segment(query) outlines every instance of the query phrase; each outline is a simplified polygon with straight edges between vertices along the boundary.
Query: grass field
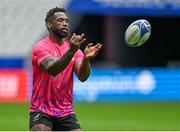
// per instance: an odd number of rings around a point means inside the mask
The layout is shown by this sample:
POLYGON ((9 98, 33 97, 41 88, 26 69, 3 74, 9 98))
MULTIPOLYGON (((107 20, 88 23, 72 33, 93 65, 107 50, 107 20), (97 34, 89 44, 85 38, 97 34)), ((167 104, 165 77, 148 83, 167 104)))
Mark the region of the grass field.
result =
MULTIPOLYGON (((95 131, 102 130, 100 131, 112 130, 127 131, 125 130, 134 131, 136 130, 141 131, 145 131, 147 130, 152 131, 179 130, 180 132, 180 102, 176 102, 172 103, 75 103, 75 109, 82 128, 85 130, 90 130, 95 131)), ((7 131, 5 130, 14 131, 24 131, 28 130, 28 116, 29 118, 28 111, 28 104, 26 103, 9 104, 1 103, 0 106, 0 131, 7 131)))

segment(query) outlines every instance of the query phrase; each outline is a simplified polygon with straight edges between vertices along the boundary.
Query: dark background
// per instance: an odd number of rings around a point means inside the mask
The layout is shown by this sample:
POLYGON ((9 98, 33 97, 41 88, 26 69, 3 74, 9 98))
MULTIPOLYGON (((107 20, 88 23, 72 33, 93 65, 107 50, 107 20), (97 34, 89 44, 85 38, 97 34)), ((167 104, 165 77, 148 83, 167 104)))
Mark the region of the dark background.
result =
MULTIPOLYGON (((179 66, 180 55, 179 51, 180 51, 179 35, 180 27, 180 17, 137 17, 117 16, 87 15, 83 15, 83 16, 79 24, 76 28, 74 32, 80 33, 85 33, 87 39, 87 43, 91 42, 95 43, 99 42, 103 44, 103 48, 100 54, 96 58, 93 63, 97 65, 97 62, 110 67, 114 66, 127 67, 166 67, 166 66, 171 67, 175 67, 179 66), (141 46, 136 48, 128 47, 124 40, 124 34, 128 26, 133 22, 139 19, 145 19, 149 21, 152 27, 152 31, 151 35, 149 39, 145 44, 141 46)), ((81 47, 83 49, 86 44, 81 47)))

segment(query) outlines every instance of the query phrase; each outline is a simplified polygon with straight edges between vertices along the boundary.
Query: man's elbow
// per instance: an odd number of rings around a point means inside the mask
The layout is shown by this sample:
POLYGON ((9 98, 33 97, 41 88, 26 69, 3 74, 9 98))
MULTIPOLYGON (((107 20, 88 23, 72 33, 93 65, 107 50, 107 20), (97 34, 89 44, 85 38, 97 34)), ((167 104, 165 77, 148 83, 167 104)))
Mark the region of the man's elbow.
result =
POLYGON ((88 78, 90 76, 85 76, 87 77, 81 77, 77 78, 82 82, 85 82, 88 78))
POLYGON ((87 79, 88 78, 84 79, 78 79, 82 82, 85 82, 87 79))

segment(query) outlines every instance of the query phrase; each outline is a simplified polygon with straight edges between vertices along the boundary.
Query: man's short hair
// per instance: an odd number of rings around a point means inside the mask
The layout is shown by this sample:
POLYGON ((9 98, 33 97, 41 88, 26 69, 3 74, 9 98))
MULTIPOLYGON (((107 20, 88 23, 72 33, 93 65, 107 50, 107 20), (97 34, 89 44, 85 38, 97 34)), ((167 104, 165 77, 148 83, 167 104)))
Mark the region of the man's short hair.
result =
POLYGON ((47 12, 47 14, 45 20, 46 23, 50 21, 53 16, 56 12, 61 12, 65 13, 67 11, 63 8, 56 7, 51 9, 47 12))

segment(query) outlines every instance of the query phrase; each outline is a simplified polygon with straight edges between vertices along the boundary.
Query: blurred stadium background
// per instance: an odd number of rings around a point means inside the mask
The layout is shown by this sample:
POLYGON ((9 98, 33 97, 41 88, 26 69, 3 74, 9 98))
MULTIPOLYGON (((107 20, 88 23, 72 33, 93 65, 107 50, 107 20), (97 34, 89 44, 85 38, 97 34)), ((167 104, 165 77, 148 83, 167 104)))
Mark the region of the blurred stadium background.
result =
POLYGON ((68 11, 71 25, 70 32, 85 33, 88 42, 96 43, 100 41, 103 45, 103 49, 96 59, 92 60, 92 72, 91 77, 84 83, 80 83, 75 76, 75 87, 74 91, 75 103, 75 109, 83 130, 99 130, 103 131, 108 130, 127 130, 132 131, 136 130, 143 131, 147 130, 151 131, 180 130, 180 46, 179 42, 180 28, 180 0, 84 0, 1 0, 0 3, 0 131, 8 131, 24 131, 28 130, 28 105, 31 94, 32 86, 31 59, 31 48, 34 43, 47 35, 44 23, 44 19, 47 11, 56 6, 65 7, 68 11), (152 24, 152 33, 147 43, 138 48, 131 48, 126 45, 124 41, 124 33, 129 24, 138 19, 147 19, 152 24))

